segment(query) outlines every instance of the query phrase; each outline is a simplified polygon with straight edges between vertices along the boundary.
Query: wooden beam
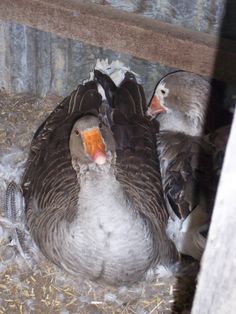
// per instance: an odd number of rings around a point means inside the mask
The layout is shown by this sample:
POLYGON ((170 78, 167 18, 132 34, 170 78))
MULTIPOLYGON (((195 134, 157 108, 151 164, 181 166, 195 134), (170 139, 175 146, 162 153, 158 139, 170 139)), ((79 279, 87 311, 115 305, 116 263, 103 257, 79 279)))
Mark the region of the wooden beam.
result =
POLYGON ((236 136, 236 113, 235 115, 228 143, 221 177, 217 194, 216 201, 211 224, 208 237, 207 246, 203 256, 200 275, 192 311, 192 314, 220 314, 224 313, 231 314, 236 314, 236 291, 235 287, 236 283, 236 239, 235 235, 236 221, 236 204, 235 181, 235 176, 236 136))
POLYGON ((44 31, 51 32, 67 38, 79 39, 86 43, 92 44, 101 47, 107 48, 147 60, 157 62, 171 67, 190 71, 207 76, 211 76, 228 81, 236 81, 236 43, 228 40, 221 40, 219 49, 217 37, 183 28, 156 20, 150 19, 137 14, 130 13, 114 9, 108 6, 99 5, 88 3, 88 1, 72 0, 0 0, 0 19, 28 25, 44 31))

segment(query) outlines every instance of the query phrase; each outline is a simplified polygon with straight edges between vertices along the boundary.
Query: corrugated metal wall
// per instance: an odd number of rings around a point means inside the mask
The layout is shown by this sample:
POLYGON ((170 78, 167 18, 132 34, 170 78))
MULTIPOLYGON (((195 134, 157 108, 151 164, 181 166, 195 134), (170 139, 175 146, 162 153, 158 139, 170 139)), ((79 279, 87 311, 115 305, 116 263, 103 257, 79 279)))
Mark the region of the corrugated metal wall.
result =
MULTIPOLYGON (((88 45, 76 40, 66 39, 21 25, 1 22, 0 25, 0 88, 3 88, 12 93, 27 92, 43 96, 49 94, 66 95, 81 82, 88 77, 88 73, 93 69, 97 58, 108 58, 110 61, 118 59, 122 61, 141 76, 147 97, 150 97, 156 83, 162 76, 172 70, 159 64, 148 62, 126 55, 88 45)), ((133 1, 103 0, 94 0, 93 2, 106 5, 111 5, 115 7, 147 16, 200 31, 212 33, 216 33, 220 31, 222 18, 224 14, 224 8, 226 0, 158 0, 154 1, 148 0, 133 1)), ((225 25, 224 32, 225 37, 236 38, 235 23, 233 17, 233 12, 229 12, 228 25, 225 25)), ((234 5, 236 1, 232 0, 229 2, 234 5)))
POLYGON ((61 38, 55 35, 30 28, 22 25, 3 23, 0 26, 0 87, 12 93, 29 92, 43 96, 49 94, 66 95, 81 82, 88 77, 89 72, 93 69, 97 58, 101 59, 108 58, 110 61, 118 59, 130 66, 133 70, 142 75, 143 81, 147 87, 147 93, 150 94, 154 87, 157 79, 157 72, 160 77, 170 70, 160 65, 133 58, 130 56, 99 48, 74 40, 61 38))

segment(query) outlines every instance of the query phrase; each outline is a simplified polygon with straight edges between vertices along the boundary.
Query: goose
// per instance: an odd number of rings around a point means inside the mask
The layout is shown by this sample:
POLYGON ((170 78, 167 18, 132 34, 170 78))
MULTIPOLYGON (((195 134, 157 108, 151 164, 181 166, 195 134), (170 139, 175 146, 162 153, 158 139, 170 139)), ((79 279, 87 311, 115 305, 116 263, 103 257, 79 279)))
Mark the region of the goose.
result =
POLYGON ((74 276, 80 275, 95 281, 104 282, 110 285, 130 284, 145 279, 149 271, 160 266, 169 267, 178 260, 178 252, 166 233, 168 214, 163 198, 158 160, 156 154, 156 123, 144 117, 145 100, 142 88, 137 84, 132 75, 127 74, 120 86, 116 87, 109 77, 101 74, 99 81, 108 82, 105 88, 111 107, 106 103, 98 92, 98 83, 93 80, 81 85, 58 105, 36 132, 31 143, 30 151, 21 185, 25 202, 25 213, 28 229, 34 241, 44 255, 52 262, 74 276))
MULTIPOLYGON (((157 85, 154 93, 147 110, 147 115, 157 120, 159 124, 159 133, 157 133, 157 152, 160 162, 162 181, 165 199, 170 216, 167 231, 170 237, 174 242, 179 252, 183 254, 189 255, 198 260, 200 260, 206 244, 206 236, 210 221, 220 172, 222 166, 224 153, 230 129, 229 124, 207 134, 206 119, 208 112, 208 104, 211 91, 211 84, 206 80, 200 76, 190 72, 178 71, 169 74, 162 79, 157 85)), ((214 124, 210 124, 210 129, 212 129, 214 124)))

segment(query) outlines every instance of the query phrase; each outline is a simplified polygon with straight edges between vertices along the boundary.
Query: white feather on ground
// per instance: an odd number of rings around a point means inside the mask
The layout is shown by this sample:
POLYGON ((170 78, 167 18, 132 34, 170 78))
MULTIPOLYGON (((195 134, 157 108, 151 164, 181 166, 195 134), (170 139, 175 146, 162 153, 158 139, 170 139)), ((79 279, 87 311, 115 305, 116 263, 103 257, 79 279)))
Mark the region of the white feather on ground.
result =
MULTIPOLYGON (((42 258, 38 249, 32 240, 25 226, 24 211, 24 200, 20 190, 14 192, 14 201, 17 213, 15 218, 11 217, 6 217, 6 211, 4 217, 0 215, 0 235, 1 243, 6 244, 0 248, 2 260, 2 267, 9 266, 9 263, 14 262, 22 269, 33 266, 38 258, 42 258), (18 237, 24 235, 26 247, 30 248, 32 254, 28 255, 22 248, 21 244, 18 237)), ((10 182, 15 182, 18 186, 20 183, 21 177, 24 171, 24 165, 26 161, 26 154, 19 148, 13 147, 10 151, 2 156, 0 160, 0 186, 3 193, 2 208, 6 207, 7 198, 6 191, 10 182)), ((10 199, 7 203, 11 203, 10 199)))
POLYGON ((7 187, 7 186, 10 181, 13 181, 18 184, 20 183, 20 180, 24 170, 24 165, 26 161, 27 158, 26 153, 19 148, 17 147, 12 147, 10 151, 0 157, 0 186, 4 188, 5 191, 7 187))

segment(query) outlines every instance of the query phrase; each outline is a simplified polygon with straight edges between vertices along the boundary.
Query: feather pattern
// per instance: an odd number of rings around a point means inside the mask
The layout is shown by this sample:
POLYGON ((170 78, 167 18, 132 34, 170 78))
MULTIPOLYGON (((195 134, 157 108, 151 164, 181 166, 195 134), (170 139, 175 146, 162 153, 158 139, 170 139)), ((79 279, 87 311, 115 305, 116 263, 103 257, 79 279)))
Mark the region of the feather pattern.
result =
POLYGON ((109 77, 99 71, 95 71, 95 76, 104 89, 106 95, 112 93, 112 97, 109 97, 110 101, 109 105, 114 108, 111 125, 110 126, 112 130, 116 144, 116 152, 117 156, 116 163, 116 171, 117 179, 122 185, 128 197, 134 204, 148 224, 150 225, 152 234, 154 238, 155 254, 158 261, 165 264, 169 264, 176 259, 176 253, 173 245, 166 236, 165 230, 168 219, 168 214, 163 199, 159 163, 156 154, 156 142, 155 135, 158 130, 158 125, 155 121, 151 121, 144 116, 144 111, 146 107, 146 103, 142 87, 136 81, 132 73, 127 72, 123 81, 119 87, 115 88, 113 83, 109 77))
MULTIPOLYGON (((170 237, 175 243, 177 248, 181 253, 190 255, 200 260, 207 239, 202 236, 203 226, 208 226, 210 221, 216 193, 220 172, 222 166, 224 153, 230 128, 229 126, 223 127, 207 135, 203 134, 209 127, 212 128, 214 124, 214 116, 210 125, 206 124, 206 117, 208 113, 211 87, 210 83, 196 74, 182 71, 179 71, 169 74, 162 79, 157 86, 147 112, 150 115, 155 116, 160 125, 160 131, 157 135, 157 153, 160 163, 162 181, 165 199, 170 215, 167 231, 170 237)), ((219 104, 215 103, 216 108, 219 104)))
POLYGON ((228 127, 223 127, 212 134, 203 138, 191 136, 182 133, 164 132, 164 131, 157 135, 157 152, 161 162, 161 169, 162 181, 166 203, 171 217, 168 226, 168 233, 170 237, 175 243, 178 250, 184 254, 190 255, 197 259, 201 258, 206 242, 206 237, 203 233, 208 230, 214 204, 220 173, 222 167, 226 143, 230 128, 228 127), (222 134, 224 134, 225 140, 224 144, 219 145, 219 140, 221 143, 222 134), (210 143, 209 138, 215 139, 210 143))
POLYGON ((214 145, 198 137, 190 137, 181 133, 174 134, 173 132, 163 132, 157 135, 158 146, 158 153, 161 163, 164 192, 166 200, 175 213, 180 218, 186 218, 200 203, 206 210, 209 214, 212 209, 214 201, 214 196, 218 182, 216 174, 213 169, 213 158, 215 150, 214 145))
POLYGON ((144 103, 143 92, 136 82, 131 83, 133 78, 126 77, 119 88, 114 88, 109 101, 114 102, 114 106, 108 110, 109 106, 102 104, 102 98, 97 90, 97 84, 93 81, 80 86, 55 109, 35 134, 22 184, 26 205, 26 217, 30 232, 43 254, 60 267, 75 275, 82 274, 94 280, 106 281, 111 284, 131 283, 141 279, 150 268, 159 265, 169 266, 178 258, 174 244, 170 241, 165 232, 168 216, 163 200, 158 161, 155 154, 155 136, 156 124, 147 120, 142 114, 144 103), (92 160, 85 151, 81 133, 92 128, 98 128, 105 145, 106 163, 99 164, 92 160), (119 89, 119 98, 115 95, 119 89))
POLYGON ((69 224, 75 217, 77 210, 79 187, 77 183, 77 177, 71 163, 71 158, 68 145, 71 130, 74 123, 82 114, 97 112, 101 101, 101 97, 97 92, 95 82, 90 82, 82 86, 80 86, 56 108, 39 128, 36 132, 33 139, 25 173, 23 179, 22 185, 26 206, 26 211, 27 223, 35 241, 43 253, 60 266, 59 256, 55 251, 55 257, 51 258, 51 251, 56 250, 53 245, 56 238, 55 234, 59 231, 63 222, 69 229, 69 224), (93 105, 89 107, 89 102, 93 105))

